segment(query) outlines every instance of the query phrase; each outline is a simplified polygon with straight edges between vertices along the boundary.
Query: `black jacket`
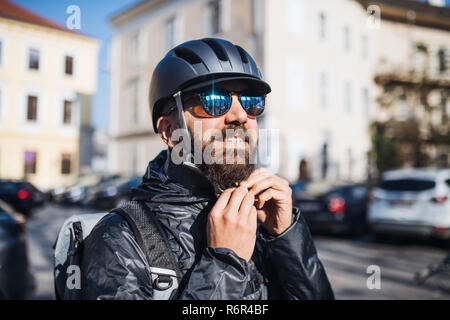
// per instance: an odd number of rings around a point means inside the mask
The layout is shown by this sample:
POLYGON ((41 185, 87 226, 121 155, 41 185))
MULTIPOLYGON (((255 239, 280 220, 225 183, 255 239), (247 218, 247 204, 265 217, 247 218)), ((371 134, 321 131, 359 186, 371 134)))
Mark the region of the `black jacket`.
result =
MULTIPOLYGON (((167 152, 163 151, 150 163, 141 185, 132 192, 132 200, 143 200, 159 219, 168 237, 170 246, 178 261, 180 270, 183 275, 182 283, 185 288, 175 296, 179 299, 311 299, 335 299, 324 269, 319 259, 307 225, 302 215, 294 208, 293 224, 282 234, 276 237, 270 236, 260 226, 254 253, 249 263, 238 257, 231 249, 206 247, 206 228, 207 216, 216 200, 212 187, 205 178, 186 167, 173 164, 167 157, 167 152)), ((129 225, 123 218, 111 212, 101 220, 92 231, 85 243, 82 261, 82 289, 84 299, 152 299, 152 286, 150 269, 144 253, 137 243, 129 225)))

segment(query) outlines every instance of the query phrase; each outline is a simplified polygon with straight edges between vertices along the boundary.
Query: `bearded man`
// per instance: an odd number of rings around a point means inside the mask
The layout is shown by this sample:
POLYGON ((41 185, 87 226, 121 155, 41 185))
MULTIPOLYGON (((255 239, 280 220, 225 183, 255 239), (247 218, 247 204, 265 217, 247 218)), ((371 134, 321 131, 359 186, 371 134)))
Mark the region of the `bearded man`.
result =
MULTIPOLYGON (((257 117, 264 112, 266 95, 272 90, 264 80, 253 58, 242 48, 222 39, 208 38, 186 42, 170 50, 155 68, 151 81, 149 99, 154 131, 158 133, 167 146, 149 165, 140 186, 132 191, 131 201, 141 201, 156 216, 168 240, 168 244, 182 276, 179 286, 169 299, 252 299, 256 300, 275 299, 334 299, 333 293, 323 266, 319 259, 307 225, 300 212, 292 206, 292 192, 287 181, 262 168, 255 169, 258 134, 257 117)), ((118 214, 110 213, 97 224, 86 241, 83 257, 83 298, 88 299, 155 299, 155 284, 153 270, 127 222, 118 214)))

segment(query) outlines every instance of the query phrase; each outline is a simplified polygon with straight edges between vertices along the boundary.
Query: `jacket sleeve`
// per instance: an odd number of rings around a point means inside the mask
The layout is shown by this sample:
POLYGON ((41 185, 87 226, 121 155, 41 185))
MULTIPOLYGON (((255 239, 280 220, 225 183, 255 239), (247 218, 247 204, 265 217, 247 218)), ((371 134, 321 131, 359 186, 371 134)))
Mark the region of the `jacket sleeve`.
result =
POLYGON ((269 299, 325 299, 329 300, 334 299, 334 295, 324 268, 317 255, 316 249, 306 222, 303 216, 296 207, 294 208, 293 217, 293 224, 279 236, 273 237, 261 230, 259 234, 259 239, 265 252, 265 259, 266 272, 269 284, 269 299))
POLYGON ((247 262, 236 255, 232 250, 224 248, 215 248, 207 247, 203 252, 201 259, 193 267, 192 272, 180 298, 184 300, 235 300, 243 298, 245 289, 248 281, 248 266, 247 262))
MULTIPOLYGON (((151 273, 146 257, 136 241, 132 231, 127 222, 117 214, 110 214, 104 218, 92 231, 85 242, 82 261, 82 298, 91 300, 95 299, 148 300, 153 299, 151 273)), ((195 300, 226 299, 242 299, 248 280, 248 266, 245 260, 241 259, 231 250, 223 248, 205 248, 199 261, 195 264, 186 278, 190 280, 184 285, 184 289, 178 299, 195 300)))

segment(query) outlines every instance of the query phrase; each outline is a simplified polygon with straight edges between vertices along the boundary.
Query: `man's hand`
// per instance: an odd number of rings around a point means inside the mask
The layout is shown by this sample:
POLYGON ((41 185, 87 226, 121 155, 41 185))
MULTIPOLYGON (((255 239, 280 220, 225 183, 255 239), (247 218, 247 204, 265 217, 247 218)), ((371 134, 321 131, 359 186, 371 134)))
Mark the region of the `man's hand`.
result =
POLYGON ((280 234, 286 230, 292 223, 292 191, 287 181, 274 175, 264 168, 260 168, 255 170, 246 181, 241 182, 241 186, 247 187, 250 193, 254 194, 257 201, 256 206, 258 219, 267 232, 275 236, 280 234))
POLYGON ((227 248, 232 250, 240 257, 248 262, 253 254, 256 240, 257 218, 257 211, 254 206, 255 196, 245 187, 231 188, 224 191, 220 196, 211 211, 208 220, 207 228, 208 246, 215 248, 227 248))

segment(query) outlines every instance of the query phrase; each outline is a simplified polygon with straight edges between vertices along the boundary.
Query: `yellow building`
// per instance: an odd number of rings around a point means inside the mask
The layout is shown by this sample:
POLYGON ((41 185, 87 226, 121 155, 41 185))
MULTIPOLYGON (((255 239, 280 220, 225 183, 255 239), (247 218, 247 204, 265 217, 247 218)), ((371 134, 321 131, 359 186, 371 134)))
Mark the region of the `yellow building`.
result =
POLYGON ((1 0, 0 5, 0 179, 26 179, 42 189, 46 189, 64 182, 78 174, 83 153, 79 147, 90 143, 85 138, 90 129, 90 111, 91 97, 96 92, 99 42, 95 39, 81 35, 49 21, 7 1, 1 0))

